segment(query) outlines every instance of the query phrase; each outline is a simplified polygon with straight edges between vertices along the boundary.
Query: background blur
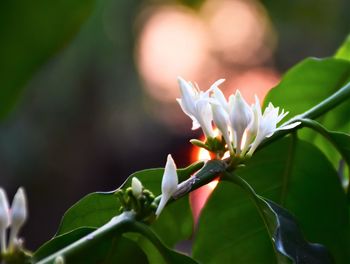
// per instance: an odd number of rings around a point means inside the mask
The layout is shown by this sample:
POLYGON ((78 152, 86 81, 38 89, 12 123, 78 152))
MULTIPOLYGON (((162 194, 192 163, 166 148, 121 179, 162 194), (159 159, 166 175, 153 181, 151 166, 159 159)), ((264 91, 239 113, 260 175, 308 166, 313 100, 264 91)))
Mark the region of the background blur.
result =
POLYGON ((62 214, 76 201, 91 191, 109 191, 119 186, 126 177, 134 171, 146 168, 164 166, 167 154, 172 153, 179 167, 187 165, 196 158, 188 140, 200 135, 200 131, 191 131, 191 122, 181 111, 174 98, 179 97, 176 76, 180 75, 186 79, 197 82, 202 89, 206 89, 218 78, 227 78, 221 87, 228 95, 239 88, 251 102, 255 92, 262 98, 267 91, 277 83, 285 70, 307 56, 323 57, 332 55, 350 30, 350 2, 345 0, 264 0, 207 0, 157 1, 117 0, 75 1, 61 0, 54 4, 43 1, 4 0, 0 5, 0 94, 4 99, 0 103, 6 106, 6 110, 0 110, 2 118, 0 124, 0 185, 6 189, 11 200, 18 186, 25 186, 29 200, 30 217, 22 233, 30 249, 34 249, 53 235, 57 228, 62 214))

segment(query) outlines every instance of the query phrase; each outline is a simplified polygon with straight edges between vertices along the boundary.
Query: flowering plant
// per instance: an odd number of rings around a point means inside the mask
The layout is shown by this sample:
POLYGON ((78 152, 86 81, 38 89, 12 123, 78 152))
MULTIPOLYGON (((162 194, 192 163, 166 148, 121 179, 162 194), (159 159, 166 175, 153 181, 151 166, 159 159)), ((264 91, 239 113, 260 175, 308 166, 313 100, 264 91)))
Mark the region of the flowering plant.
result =
POLYGON ((21 187, 15 196, 11 208, 4 190, 0 188, 0 225, 1 263, 113 263, 120 261, 132 263, 350 263, 349 249, 350 237, 349 224, 349 174, 343 168, 350 165, 350 147, 349 122, 340 126, 331 121, 337 118, 348 119, 350 98, 350 59, 347 53, 339 52, 335 58, 321 59, 307 59, 286 73, 280 84, 269 92, 262 107, 257 96, 254 104, 249 105, 238 90, 227 100, 218 86, 225 80, 219 79, 206 91, 201 91, 196 84, 178 78, 181 96, 177 101, 182 109, 193 121, 192 129, 202 128, 205 138, 204 142, 194 138, 191 143, 212 153, 212 160, 194 162, 186 168, 178 169, 172 156, 168 155, 165 168, 143 170, 130 175, 122 186, 111 192, 90 194, 75 204, 65 213, 55 236, 33 253, 26 251, 18 234, 27 217, 26 195, 21 187), (214 180, 220 181, 202 211, 195 229, 189 201, 189 193, 214 180), (324 98, 316 103, 309 90, 323 89, 324 98), (282 124, 288 113, 274 106, 271 102, 287 109, 293 117, 282 124), (179 250, 179 243, 191 238, 191 247, 187 245, 183 251, 179 250), (328 78, 329 82, 320 87, 319 75, 328 78), (10 234, 7 240, 7 231, 10 226, 10 234), (346 107, 333 109, 341 104, 346 107), (216 126, 218 135, 213 132, 216 126))

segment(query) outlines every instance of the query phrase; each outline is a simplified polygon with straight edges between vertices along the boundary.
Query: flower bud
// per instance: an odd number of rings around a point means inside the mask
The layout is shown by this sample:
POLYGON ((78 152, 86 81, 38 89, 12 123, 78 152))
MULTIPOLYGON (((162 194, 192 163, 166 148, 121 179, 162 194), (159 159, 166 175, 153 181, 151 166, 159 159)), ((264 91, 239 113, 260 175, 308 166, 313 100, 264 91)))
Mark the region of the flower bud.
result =
POLYGON ((142 184, 138 178, 134 177, 133 176, 131 185, 132 187, 132 192, 135 197, 138 198, 141 196, 143 187, 142 184))
POLYGON ((259 124, 261 121, 262 116, 260 103, 259 99, 255 94, 255 104, 253 104, 251 108, 252 110, 252 119, 246 130, 246 139, 243 146, 242 147, 242 151, 241 155, 245 155, 246 152, 253 142, 257 135, 259 124))
POLYGON ((57 256, 54 261, 54 264, 65 264, 65 262, 63 256, 57 256))
POLYGON ((14 197, 11 208, 10 212, 11 218, 11 229, 9 243, 10 248, 12 248, 18 238, 18 234, 20 229, 23 225, 25 222, 27 218, 27 201, 25 193, 23 188, 22 187, 18 189, 18 190, 14 197))
POLYGON ((230 152, 231 153, 233 153, 233 149, 232 144, 230 139, 229 128, 228 123, 229 125, 229 118, 228 114, 221 105, 219 105, 215 103, 211 103, 213 118, 215 124, 221 133, 224 138, 230 152))
POLYGON ((162 187, 161 185, 162 192, 162 196, 159 204, 155 214, 158 217, 168 201, 170 199, 177 189, 178 182, 178 178, 175 163, 171 155, 169 154, 167 158, 167 160, 162 180, 162 187))
POLYGON ((236 143, 236 151, 238 155, 241 151, 241 146, 243 134, 246 128, 247 128, 251 121, 252 117, 252 113, 251 109, 239 92, 239 90, 237 90, 235 94, 235 95, 230 97, 230 121, 235 135, 236 143))
POLYGON ((0 240, 1 252, 3 253, 5 252, 7 247, 6 244, 6 230, 10 224, 9 204, 8 201, 5 191, 1 188, 0 189, 0 240))

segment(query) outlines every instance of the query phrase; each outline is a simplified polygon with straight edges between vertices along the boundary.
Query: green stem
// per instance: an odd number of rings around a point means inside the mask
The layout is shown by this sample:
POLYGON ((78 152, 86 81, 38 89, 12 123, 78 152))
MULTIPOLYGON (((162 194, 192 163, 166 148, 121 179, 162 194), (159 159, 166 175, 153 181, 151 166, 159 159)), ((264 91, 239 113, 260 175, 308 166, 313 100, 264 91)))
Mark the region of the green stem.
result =
MULTIPOLYGON (((350 98, 350 82, 344 86, 336 92, 318 104, 302 114, 295 116, 281 126, 292 124, 300 119, 315 119, 328 112, 350 98)), ((292 131, 296 130, 300 128, 300 126, 298 126, 293 129, 289 130, 280 130, 275 133, 271 137, 264 140, 260 145, 257 150, 259 150, 264 147, 270 144, 280 138, 288 134, 292 131)))
POLYGON ((119 233, 120 229, 124 229, 131 223, 135 221, 135 213, 131 212, 125 212, 113 218, 106 224, 101 227, 95 231, 82 238, 62 249, 42 260, 37 263, 38 264, 54 263, 56 258, 60 256, 66 259, 80 251, 93 244, 97 244, 103 240, 108 236, 112 236, 115 234, 119 233))

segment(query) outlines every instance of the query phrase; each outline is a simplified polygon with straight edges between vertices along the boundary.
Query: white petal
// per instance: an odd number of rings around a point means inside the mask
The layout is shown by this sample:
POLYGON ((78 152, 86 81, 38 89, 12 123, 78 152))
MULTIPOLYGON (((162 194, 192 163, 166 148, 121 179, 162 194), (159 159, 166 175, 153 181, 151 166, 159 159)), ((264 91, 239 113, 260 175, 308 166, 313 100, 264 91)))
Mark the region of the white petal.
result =
POLYGON ((215 88, 219 88, 217 87, 224 82, 225 82, 225 79, 221 78, 223 79, 219 79, 213 83, 209 89, 210 90, 215 88))
POLYGON ((197 119, 206 137, 213 137, 214 135, 213 129, 212 126, 212 118, 213 120, 211 108, 207 99, 201 99, 196 102, 196 107, 197 119))
POLYGON ((157 209, 156 214, 158 217, 161 212, 168 201, 177 189, 178 182, 178 178, 176 168, 175 162, 174 161, 170 154, 169 154, 167 158, 167 160, 163 176, 161 190, 162 188, 162 195, 161 200, 157 209))
POLYGON ((14 197, 11 208, 10 213, 11 211, 11 228, 10 237, 9 242, 10 240, 9 246, 11 247, 14 243, 17 238, 20 229, 25 222, 27 218, 27 201, 25 193, 23 188, 22 187, 18 189, 18 190, 14 197))
POLYGON ((298 121, 296 122, 295 122, 291 124, 283 126, 280 127, 276 129, 276 131, 279 130, 286 130, 294 128, 300 125, 302 123, 298 121))
POLYGON ((242 155, 244 155, 246 151, 247 151, 249 147, 253 142, 253 141, 257 136, 259 125, 262 120, 261 109, 259 100, 257 96, 255 96, 255 104, 253 104, 251 108, 253 114, 252 119, 246 130, 246 139, 243 146, 242 147, 242 155))
POLYGON ((233 99, 233 101, 232 108, 230 114, 230 120, 232 127, 235 132, 236 138, 237 140, 236 145, 237 149, 237 153, 240 153, 241 149, 241 143, 243 135, 244 132, 250 123, 252 118, 252 111, 249 106, 241 95, 238 89, 233 99))
POLYGON ((156 211, 155 215, 158 217, 163 210, 166 204, 169 200, 171 197, 171 196, 165 193, 164 195, 163 193, 159 204, 156 211))
POLYGON ((133 195, 137 198, 141 196, 143 187, 142 184, 138 178, 134 177, 132 179, 131 188, 132 186, 132 191, 133 195))
POLYGON ((223 136, 229 149, 232 154, 233 152, 232 143, 230 139, 229 130, 229 118, 228 114, 221 105, 211 104, 213 115, 213 119, 215 124, 223 136))
MULTIPOLYGON (((194 116, 190 113, 187 111, 186 106, 185 108, 182 102, 182 99, 178 99, 180 98, 176 99, 182 109, 185 114, 191 118, 193 123, 192 124, 192 130, 196 130, 197 129, 201 126, 200 125, 198 121, 195 116, 194 116)), ((194 112, 196 111, 194 110, 193 110, 194 112)))
POLYGON ((5 230, 10 224, 9 203, 8 202, 7 196, 5 192, 1 187, 0 189, 0 230, 5 230))
POLYGON ((5 253, 7 249, 6 236, 6 230, 10 224, 9 204, 8 201, 7 196, 5 192, 1 187, 0 189, 0 251, 1 249, 0 254, 5 253))
POLYGON ((181 102, 181 106, 185 113, 194 115, 195 109, 195 101, 196 93, 194 87, 189 83, 180 77, 178 77, 178 81, 180 89, 181 95, 182 95, 181 102))
POLYGON ((223 93, 219 88, 215 87, 213 90, 213 98, 215 98, 219 104, 223 107, 226 112, 229 113, 229 105, 223 93))

